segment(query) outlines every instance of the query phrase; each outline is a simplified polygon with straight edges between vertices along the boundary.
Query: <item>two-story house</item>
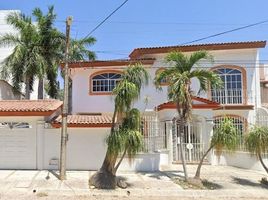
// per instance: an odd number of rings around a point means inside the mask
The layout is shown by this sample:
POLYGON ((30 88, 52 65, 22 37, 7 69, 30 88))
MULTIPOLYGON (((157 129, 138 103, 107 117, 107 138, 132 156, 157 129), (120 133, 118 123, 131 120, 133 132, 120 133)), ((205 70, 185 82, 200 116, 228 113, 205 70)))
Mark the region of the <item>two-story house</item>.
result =
MULTIPOLYGON (((243 42, 207 44, 180 46, 157 47, 141 48, 134 49, 129 55, 130 59, 126 60, 99 61, 85 62, 70 63, 70 76, 72 80, 72 110, 74 114, 107 115, 111 115, 114 107, 111 92, 119 80, 122 70, 130 64, 138 62, 142 64, 148 71, 151 77, 149 85, 142 90, 140 100, 136 102, 136 107, 140 109, 145 116, 154 116, 156 121, 160 124, 158 128, 150 126, 150 129, 143 132, 153 140, 159 136, 161 142, 160 146, 154 145, 150 150, 160 150, 156 148, 169 148, 173 150, 169 155, 172 161, 180 161, 177 145, 177 135, 176 131, 172 130, 172 120, 177 116, 176 107, 173 103, 168 101, 167 96, 167 84, 163 83, 162 87, 163 91, 158 91, 155 86, 153 81, 159 70, 165 69, 167 65, 164 60, 165 56, 172 51, 179 51, 188 55, 195 51, 202 50, 208 51, 214 57, 214 62, 201 61, 200 66, 219 74, 224 84, 222 89, 211 89, 208 93, 193 97, 193 122, 185 129, 186 133, 184 146, 186 150, 186 159, 190 162, 198 161, 201 155, 207 146, 212 133, 213 125, 217 125, 224 116, 228 116, 234 119, 235 124, 242 134, 245 133, 249 123, 257 113, 260 108, 264 113, 266 110, 261 107, 260 87, 259 58, 258 48, 265 48, 266 41, 259 41, 255 42, 243 42)), ((192 88, 194 92, 198 91, 197 81, 193 81, 192 88)), ((145 121, 144 124, 150 123, 145 121)))
MULTIPOLYGON (((105 155, 106 147, 105 140, 110 131, 111 121, 114 105, 112 90, 120 80, 122 71, 131 64, 140 63, 147 69, 150 75, 149 85, 142 88, 140 99, 135 102, 135 106, 140 110, 143 116, 142 129, 144 137, 144 151, 137 156, 133 162, 132 169, 139 170, 158 170, 161 165, 180 162, 178 143, 178 129, 175 120, 177 116, 176 107, 167 97, 167 83, 163 82, 161 91, 157 90, 154 84, 155 75, 168 66, 164 60, 166 55, 172 51, 179 51, 189 55, 193 52, 200 50, 207 50, 213 57, 215 62, 201 61, 200 66, 219 74, 224 83, 221 89, 211 89, 206 93, 196 95, 199 88, 197 80, 192 81, 192 89, 195 93, 192 101, 193 107, 192 120, 185 128, 185 135, 183 145, 187 162, 197 162, 207 148, 215 126, 221 121, 224 116, 230 116, 241 134, 241 145, 243 136, 252 124, 259 123, 259 119, 264 119, 262 123, 268 124, 268 111, 261 100, 261 88, 265 90, 265 81, 259 61, 259 49, 265 47, 266 41, 247 42, 220 43, 178 46, 139 48, 135 49, 129 54, 129 59, 123 60, 94 61, 69 63, 69 75, 72 80, 72 112, 68 117, 67 168, 74 169, 97 170, 101 165, 105 155)), ((52 169, 58 167, 60 144, 60 133, 61 121, 60 110, 61 102, 57 101, 0 101, 0 140, 0 168, 39 169, 52 169)), ((242 149, 231 156, 224 154, 220 159, 216 159, 213 153, 207 157, 207 161, 212 164, 225 164, 248 168, 262 169, 257 161, 242 149)), ((128 162, 123 162, 120 169, 129 170, 128 162)))

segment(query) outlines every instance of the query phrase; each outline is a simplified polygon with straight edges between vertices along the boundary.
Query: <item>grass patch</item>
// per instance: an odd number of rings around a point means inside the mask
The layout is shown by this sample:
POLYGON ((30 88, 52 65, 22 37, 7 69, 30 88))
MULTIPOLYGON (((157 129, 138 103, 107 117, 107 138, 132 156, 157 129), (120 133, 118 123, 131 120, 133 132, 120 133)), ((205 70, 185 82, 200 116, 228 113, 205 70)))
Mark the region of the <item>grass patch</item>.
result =
POLYGON ((204 179, 203 181, 202 179, 202 183, 201 185, 193 184, 190 183, 185 181, 184 179, 180 178, 174 178, 173 180, 176 184, 180 185, 183 189, 188 190, 186 189, 201 190, 213 190, 222 188, 221 186, 217 184, 204 179))

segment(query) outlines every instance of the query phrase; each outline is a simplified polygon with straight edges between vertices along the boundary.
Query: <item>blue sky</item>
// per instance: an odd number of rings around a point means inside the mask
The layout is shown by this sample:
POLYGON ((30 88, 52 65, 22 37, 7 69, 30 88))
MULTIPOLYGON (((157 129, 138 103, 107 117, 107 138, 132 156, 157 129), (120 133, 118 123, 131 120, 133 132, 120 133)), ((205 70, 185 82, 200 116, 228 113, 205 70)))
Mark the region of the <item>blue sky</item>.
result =
MULTIPOLYGON (((206 36, 227 30, 249 24, 268 19, 267 9, 268 3, 266 0, 226 0, 222 1, 208 0, 197 1, 193 0, 182 1, 174 0, 129 0, 129 2, 114 15, 92 35, 97 38, 97 42, 91 49, 97 51, 98 59, 109 59, 126 58, 133 48, 141 47, 154 46, 176 45, 206 36)), ((71 34, 72 37, 80 38, 86 35, 103 19, 114 9, 124 1, 122 0, 86 0, 66 1, 34 0, 11 0, 0 2, 0 9, 18 9, 27 14, 31 14, 32 8, 39 7, 45 11, 48 5, 54 5, 58 16, 56 25, 60 30, 65 31, 65 26, 64 21, 68 15, 72 15, 74 19, 71 34)), ((224 35, 200 42, 201 43, 216 42, 258 40, 268 40, 268 23, 259 26, 224 35)), ((261 50, 261 60, 268 60, 267 50, 261 50)))

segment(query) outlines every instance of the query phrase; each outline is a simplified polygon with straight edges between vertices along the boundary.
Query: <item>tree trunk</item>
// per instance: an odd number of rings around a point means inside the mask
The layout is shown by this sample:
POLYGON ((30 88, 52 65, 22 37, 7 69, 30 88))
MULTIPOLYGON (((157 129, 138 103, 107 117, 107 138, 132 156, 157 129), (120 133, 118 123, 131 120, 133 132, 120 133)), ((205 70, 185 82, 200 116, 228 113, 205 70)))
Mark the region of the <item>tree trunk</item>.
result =
MULTIPOLYGON (((103 189, 115 189, 116 185, 116 177, 115 172, 116 174, 115 165, 117 158, 118 155, 117 154, 111 155, 107 148, 107 151, 105 157, 105 158, 101 167, 95 174, 91 176, 89 180, 89 184, 95 186, 96 188, 103 189)), ((111 132, 110 134, 113 134, 115 129, 116 121, 117 108, 115 105, 115 108, 112 119, 112 123, 111 132)))
POLYGON ((181 159, 183 167, 185 177, 185 181, 188 181, 188 175, 186 163, 185 158, 185 153, 183 149, 183 143, 182 145, 183 141, 184 131, 185 122, 184 124, 185 121, 182 117, 179 122, 179 138, 180 142, 179 146, 181 155, 181 159))
POLYGON ((41 76, 39 79, 38 86, 38 99, 44 99, 44 80, 41 76))
POLYGON ((268 169, 264 163, 260 153, 257 154, 259 161, 260 159, 261 165, 262 165, 266 172, 267 173, 268 173, 268 169))
POLYGON ((120 159, 116 165, 115 168, 115 173, 116 173, 125 156, 128 148, 125 148, 125 149, 120 159))
POLYGON ((99 189, 115 189, 116 185, 116 177, 114 173, 114 163, 115 165, 114 159, 113 157, 108 155, 108 153, 107 152, 103 163, 101 168, 93 175, 90 177, 89 181, 89 185, 92 185, 99 189))
POLYGON ((210 146, 208 150, 206 152, 202 157, 197 168, 196 173, 194 177, 196 179, 200 179, 201 168, 204 160, 207 155, 211 150, 213 147, 214 146, 210 146))
POLYGON ((28 99, 29 101, 30 97, 30 82, 28 78, 26 78, 25 87, 25 99, 28 99))

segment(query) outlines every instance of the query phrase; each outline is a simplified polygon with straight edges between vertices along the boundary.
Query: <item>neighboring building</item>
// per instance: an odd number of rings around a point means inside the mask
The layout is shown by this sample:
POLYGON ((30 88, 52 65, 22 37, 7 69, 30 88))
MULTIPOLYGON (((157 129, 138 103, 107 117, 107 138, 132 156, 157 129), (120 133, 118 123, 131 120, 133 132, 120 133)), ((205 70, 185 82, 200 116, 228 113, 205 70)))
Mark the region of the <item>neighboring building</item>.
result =
MULTIPOLYGON (((183 146, 185 150, 187 162, 198 162, 203 153, 207 149, 210 138, 213 133, 213 127, 219 123, 225 115, 233 118, 236 127, 244 135, 251 124, 259 123, 260 116, 265 120, 261 122, 268 124, 268 112, 261 100, 260 69, 258 48, 265 48, 266 41, 258 41, 254 42, 240 42, 161 47, 142 48, 134 49, 127 60, 95 61, 70 63, 70 77, 72 81, 72 115, 68 115, 68 122, 67 169, 82 169, 95 170, 99 168, 104 158, 106 149, 105 140, 110 131, 112 114, 114 107, 113 97, 111 93, 116 84, 120 80, 122 71, 131 64, 140 63, 147 69, 151 77, 149 85, 143 88, 139 99, 134 105, 143 113, 142 129, 144 137, 144 152, 138 155, 131 168, 126 160, 119 169, 124 170, 134 169, 146 171, 158 170, 161 165, 180 162, 177 127, 175 120, 177 114, 175 105, 167 100, 167 83, 163 82, 162 91, 156 89, 153 81, 156 74, 168 66, 164 61, 165 56, 171 51, 180 51, 188 55, 195 51, 206 50, 214 57, 214 62, 201 61, 200 65, 218 73, 224 82, 224 88, 215 90, 211 89, 208 93, 199 96, 195 93, 193 100, 192 122, 185 127, 185 136, 183 146)), ((2 135, 5 140, 4 147, 0 148, 0 168, 45 169, 57 168, 59 156, 61 119, 59 115, 61 103, 54 101, 50 102, 53 108, 48 111, 48 105, 46 101, 38 101, 38 105, 33 101, 26 105, 24 111, 18 106, 19 102, 7 101, 0 105, 0 121, 3 125, 3 129, 0 129, 0 142, 2 135), (31 167, 26 164, 29 158, 21 156, 20 162, 16 161, 16 145, 9 145, 8 142, 18 144, 21 137, 9 139, 14 131, 18 135, 24 131, 32 133, 31 140, 25 142, 23 148, 20 152, 32 152, 31 167), (31 104, 35 105, 33 109, 26 109, 31 104), (13 152, 8 158, 5 152, 13 152), (11 110, 10 105, 17 105, 11 110), (14 122, 17 128, 11 126, 14 122)), ((207 162, 214 164, 225 164, 249 168, 261 169, 259 163, 244 152, 241 146, 241 151, 237 152, 233 157, 225 154, 220 159, 216 159, 213 153, 207 157, 207 162)), ((193 79, 192 88, 197 93, 198 87, 198 82, 193 79)))
MULTIPOLYGON (((3 35, 10 33, 14 33, 17 31, 12 28, 8 23, 7 25, 6 19, 8 15, 15 12, 16 13, 20 13, 20 11, 18 10, 0 10, 0 36, 3 35)), ((1 64, 4 60, 7 57, 12 53, 13 47, 0 47, 0 70, 2 66, 2 64, 1 64)), ((12 99, 19 99, 17 93, 16 91, 14 94, 8 94, 7 96, 3 96, 3 90, 6 90, 7 88, 6 83, 1 82, 0 85, 1 94, 2 94, 0 98, 1 100, 12 99), (3 86, 4 88, 1 87, 3 86)), ((31 94, 30 99, 37 99, 38 83, 38 81, 36 80, 33 87, 34 89, 32 93, 31 94)), ((11 76, 9 80, 6 80, 7 83, 12 86, 11 76)), ((8 93, 12 93, 13 91, 14 90, 9 90, 10 92, 8 93)))
POLYGON ((0 80, 0 100, 17 100, 24 99, 24 95, 19 91, 15 90, 8 82, 4 80, 0 80))

